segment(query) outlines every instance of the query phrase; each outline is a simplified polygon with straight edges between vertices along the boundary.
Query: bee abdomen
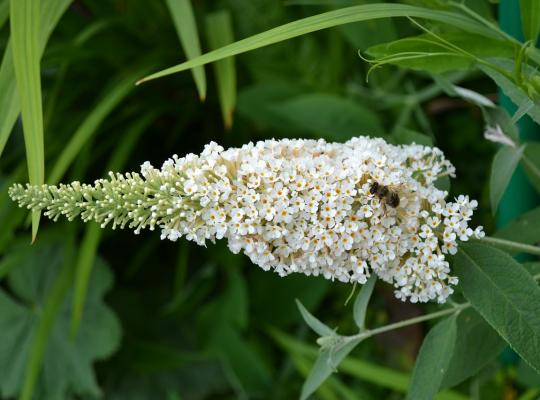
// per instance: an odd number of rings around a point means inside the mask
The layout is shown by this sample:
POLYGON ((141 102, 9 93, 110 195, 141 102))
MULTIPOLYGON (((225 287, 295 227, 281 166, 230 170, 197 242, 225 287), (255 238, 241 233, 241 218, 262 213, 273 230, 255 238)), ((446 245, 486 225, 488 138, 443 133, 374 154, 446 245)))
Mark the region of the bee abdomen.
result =
POLYGON ((398 207, 400 203, 400 199, 398 194, 394 192, 390 192, 386 203, 387 203, 389 207, 396 208, 398 207))

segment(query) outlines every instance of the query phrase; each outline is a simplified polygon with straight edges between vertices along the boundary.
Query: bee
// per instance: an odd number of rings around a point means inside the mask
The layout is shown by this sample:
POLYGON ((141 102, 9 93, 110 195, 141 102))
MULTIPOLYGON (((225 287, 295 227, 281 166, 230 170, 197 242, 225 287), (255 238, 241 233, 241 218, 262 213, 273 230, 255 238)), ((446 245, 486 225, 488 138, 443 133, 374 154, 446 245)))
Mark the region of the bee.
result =
POLYGON ((400 198, 397 192, 393 190, 388 186, 379 184, 378 182, 374 181, 371 185, 369 190, 371 194, 377 196, 383 207, 383 210, 386 211, 385 205, 387 205, 393 208, 397 208, 400 203, 400 198))

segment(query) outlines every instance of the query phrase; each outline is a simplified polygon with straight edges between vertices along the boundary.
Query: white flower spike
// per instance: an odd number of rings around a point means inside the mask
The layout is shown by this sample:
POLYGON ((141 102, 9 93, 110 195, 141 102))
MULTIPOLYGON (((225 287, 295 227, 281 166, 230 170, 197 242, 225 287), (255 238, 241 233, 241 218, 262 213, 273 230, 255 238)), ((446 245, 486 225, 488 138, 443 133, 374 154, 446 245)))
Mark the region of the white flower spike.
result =
POLYGON ((268 140, 225 150, 214 142, 207 145, 201 155, 173 156, 158 170, 145 161, 140 173, 110 174, 110 180, 99 179, 92 185, 80 184, 31 186, 13 185, 9 194, 20 206, 35 210, 46 210, 45 215, 56 221, 61 214, 72 220, 78 216, 84 221, 96 220, 104 227, 111 223, 113 229, 128 227, 138 233, 143 229, 161 228, 161 238, 174 241, 183 236, 201 245, 210 240, 225 238, 231 251, 237 253, 241 251, 264 270, 272 270, 283 276, 292 273, 302 273, 339 281, 365 283, 372 272, 395 286, 396 297, 413 302, 446 301, 458 279, 451 275, 445 255, 457 252, 457 241, 484 236, 481 226, 473 231, 468 225, 477 202, 461 195, 453 202, 446 202, 447 192, 435 188, 434 183, 440 176, 454 176, 454 168, 439 149, 416 145, 393 146, 380 139, 358 137, 344 143, 328 143, 323 140, 268 140))

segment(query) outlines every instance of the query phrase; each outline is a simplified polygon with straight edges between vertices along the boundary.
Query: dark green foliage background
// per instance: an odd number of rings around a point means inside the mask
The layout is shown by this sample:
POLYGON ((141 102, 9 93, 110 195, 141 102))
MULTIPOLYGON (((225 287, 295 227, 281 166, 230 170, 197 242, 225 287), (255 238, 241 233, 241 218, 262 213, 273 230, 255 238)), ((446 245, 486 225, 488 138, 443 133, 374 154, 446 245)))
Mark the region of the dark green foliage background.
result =
MULTIPOLYGON (((366 83, 367 65, 356 54, 373 45, 420 33, 407 19, 382 19, 322 31, 235 57, 238 95, 233 128, 224 129, 213 73, 207 65, 208 92, 206 101, 200 103, 191 73, 182 73, 136 86, 105 118, 81 149, 61 181, 91 181, 106 174, 106 165, 131 145, 121 172, 135 170, 147 159, 157 166, 173 154, 197 153, 212 139, 226 147, 274 137, 301 137, 343 141, 357 134, 381 135, 396 143, 420 142, 436 144, 457 167, 457 179, 452 182, 451 194, 466 193, 481 203, 473 224, 485 225, 487 233, 494 230, 487 185, 491 159, 497 146, 482 139, 484 124, 480 110, 462 100, 445 94, 428 74, 389 66, 375 70, 366 83), (142 117, 149 119, 141 132, 134 132, 142 117), (429 96, 418 96, 426 88, 435 88, 429 96)), ((114 313, 123 333, 104 335, 101 344, 88 341, 84 352, 100 360, 93 365, 98 389, 66 376, 71 365, 62 365, 51 383, 68 382, 55 396, 38 384, 35 399, 207 399, 296 399, 315 355, 301 350, 302 343, 313 347, 315 336, 303 323, 295 304, 296 298, 322 321, 344 333, 353 333, 352 303, 344 304, 353 286, 295 275, 284 278, 260 270, 241 255, 233 256, 222 242, 202 248, 190 243, 160 241, 158 232, 144 232, 137 237, 132 232, 105 230, 97 248, 99 270, 111 270, 114 280, 103 299, 114 313), (286 345, 283 334, 297 340, 286 345)), ((152 72, 181 62, 185 57, 164 1, 126 0, 76 0, 62 17, 48 44, 41 63, 45 128, 46 175, 81 122, 104 101, 122 78, 137 71, 152 72), (82 35, 88 35, 82 43, 76 44, 82 35)), ((403 379, 410 377, 417 351, 430 325, 426 323, 391 332, 359 344, 350 357, 368 364, 362 369, 332 377, 316 394, 320 399, 398 399, 404 397, 403 379), (388 384, 359 375, 377 366, 386 367, 375 374, 388 384)), ((319 5, 291 5, 270 0, 225 0, 193 2, 204 51, 208 50, 202 30, 205 15, 213 11, 227 9, 233 18, 235 38, 244 38, 273 27, 332 8, 319 5)), ((465 398, 514 399, 540 385, 540 377, 522 362, 496 357, 476 375, 452 390, 465 398)), ((25 213, 8 200, 2 188, 0 203, 0 253, 1 292, 41 316, 40 300, 22 297, 12 281, 24 263, 11 261, 31 239, 25 213)), ((378 284, 370 304, 366 320, 372 326, 412 317, 436 309, 436 305, 411 305, 394 300, 390 285, 378 284)), ((27 180, 22 126, 18 122, 0 160, 0 178, 3 183, 27 180)), ((82 223, 52 222, 42 218, 36 246, 49 240, 66 249, 73 243, 73 267, 86 229, 82 223)), ((52 257, 38 256, 29 251, 19 256, 34 265, 36 285, 55 279, 61 268, 52 257)), ((448 75, 448 79, 496 99, 497 89, 494 82, 474 71, 448 75)), ((0 393, 12 396, 14 382, 7 382, 6 349, 0 346, 0 393)), ((488 18, 495 18, 495 6, 484 0, 467 2, 488 18)), ((28 343, 12 344, 21 364, 27 361, 28 343)), ((65 349, 56 341, 48 343, 60 354, 74 344, 65 331, 65 349)), ((0 32, 0 46, 5 47, 10 27, 5 23, 0 32)), ((410 0, 403 3, 432 5, 438 2, 410 0)), ((358 2, 336 1, 326 3, 341 6, 358 2)), ((64 312, 69 319, 70 298, 68 294, 64 312)), ((80 330, 96 329, 83 320, 80 330)), ((0 331, 0 343, 7 337, 7 331, 0 331)), ((94 380, 89 370, 84 379, 94 380)), ((95 299, 99 311, 102 299, 95 299)), ((0 312, 9 306, 1 303, 0 312)), ((425 24, 437 31, 437 25, 425 24)))

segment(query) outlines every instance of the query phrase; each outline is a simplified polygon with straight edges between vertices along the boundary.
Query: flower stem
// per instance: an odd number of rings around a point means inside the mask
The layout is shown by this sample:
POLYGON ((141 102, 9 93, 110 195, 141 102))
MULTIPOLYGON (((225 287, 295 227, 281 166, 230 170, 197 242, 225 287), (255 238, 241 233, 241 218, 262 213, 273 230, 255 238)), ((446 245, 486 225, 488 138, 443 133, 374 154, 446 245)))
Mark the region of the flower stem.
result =
MULTIPOLYGON (((470 307, 471 303, 467 302, 465 303, 457 304, 450 308, 445 309, 413 318, 401 321, 370 330, 366 330, 362 331, 357 334, 349 336, 343 336, 344 344, 356 341, 360 342, 362 340, 382 333, 401 328, 412 325, 429 320, 453 314, 461 311, 470 307)), ((540 280, 540 273, 533 276, 534 281, 540 280)))
POLYGON ((484 237, 479 241, 498 247, 508 250, 518 252, 522 252, 530 254, 539 255, 540 257, 540 247, 538 246, 530 245, 502 239, 490 237, 484 237))
POLYGON ((438 318, 444 316, 458 312, 471 306, 471 304, 467 302, 468 303, 462 303, 450 308, 427 314, 417 317, 401 321, 394 323, 370 330, 364 331, 352 336, 346 336, 345 339, 347 341, 353 341, 370 337, 382 333, 415 324, 432 319, 438 318))

